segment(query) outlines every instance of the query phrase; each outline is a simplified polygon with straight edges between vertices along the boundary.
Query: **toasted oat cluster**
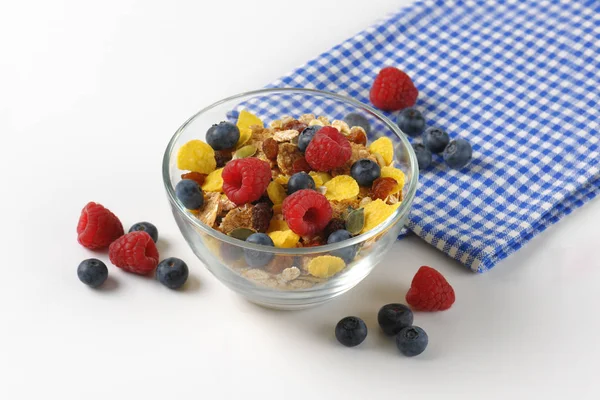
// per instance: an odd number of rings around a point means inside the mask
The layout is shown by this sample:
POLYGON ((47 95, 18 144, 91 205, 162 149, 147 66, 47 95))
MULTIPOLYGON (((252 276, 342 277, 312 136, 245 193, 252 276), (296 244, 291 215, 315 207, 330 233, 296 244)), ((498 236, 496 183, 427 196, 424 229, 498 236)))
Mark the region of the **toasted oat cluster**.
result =
MULTIPOLYGON (((190 210, 202 223, 238 239, 283 248, 313 247, 345 240, 374 228, 392 215, 401 202, 405 176, 401 170, 393 166, 393 145, 390 139, 383 137, 369 143, 365 129, 360 126, 350 126, 342 120, 329 121, 326 117, 307 114, 296 117, 285 116, 265 126, 258 117, 245 110, 240 113, 236 124, 222 122, 208 129, 206 141, 192 140, 181 147, 177 157, 178 168, 184 171, 181 179, 196 181, 197 191, 188 189, 195 185, 188 185, 176 193, 183 204, 203 204, 198 208, 190 210)), ((357 256, 355 252, 347 254, 316 257, 300 265, 294 264, 292 257, 277 257, 273 260, 245 260, 254 268, 242 269, 241 274, 247 278, 270 286, 299 289, 311 286, 320 279, 326 279, 338 273, 357 256)), ((239 260, 229 260, 232 266, 239 260)))

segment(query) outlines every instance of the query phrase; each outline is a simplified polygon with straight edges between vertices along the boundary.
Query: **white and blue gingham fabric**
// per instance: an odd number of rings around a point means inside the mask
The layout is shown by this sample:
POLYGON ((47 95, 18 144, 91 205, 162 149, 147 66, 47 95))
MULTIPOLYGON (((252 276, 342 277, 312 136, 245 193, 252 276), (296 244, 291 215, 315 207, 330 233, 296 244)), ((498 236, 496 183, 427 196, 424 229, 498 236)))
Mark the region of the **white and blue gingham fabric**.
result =
MULTIPOLYGON (((430 169, 421 173, 420 184, 407 227, 427 242, 475 271, 488 270, 542 231, 600 193, 600 1, 514 1, 428 1, 418 2, 369 28, 314 59, 273 83, 270 87, 298 87, 313 88, 347 95, 369 104, 370 87, 378 71, 385 66, 396 66, 409 74, 420 92, 416 107, 422 111, 429 126, 442 126, 453 137, 464 137, 472 143, 474 152, 472 164, 460 171, 450 170, 438 157, 430 169)), ((266 113, 282 107, 280 103, 262 111, 266 113)), ((315 105, 301 104, 310 111, 315 105)))

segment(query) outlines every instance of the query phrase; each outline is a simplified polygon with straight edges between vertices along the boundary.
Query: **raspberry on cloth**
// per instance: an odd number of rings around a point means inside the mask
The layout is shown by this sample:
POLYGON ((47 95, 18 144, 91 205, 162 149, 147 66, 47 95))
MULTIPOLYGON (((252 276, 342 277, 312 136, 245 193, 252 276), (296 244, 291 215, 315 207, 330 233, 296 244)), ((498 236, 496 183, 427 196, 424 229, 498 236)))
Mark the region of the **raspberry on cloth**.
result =
MULTIPOLYGON (((422 112, 428 126, 441 126, 453 138, 464 138, 472 144, 472 162, 464 168, 453 170, 439 160, 419 176, 420 185, 409 217, 408 228, 421 238, 474 271, 482 272, 491 268, 544 230, 600 193, 600 93, 600 77, 593 66, 600 62, 600 42, 594 34, 600 27, 595 2, 549 0, 541 2, 436 2, 430 1, 418 2, 377 23, 272 83, 269 87, 313 88, 349 96, 369 105, 373 82, 385 67, 395 66, 409 75, 419 93, 414 107, 422 112)), ((247 104, 248 108, 265 120, 272 120, 281 115, 295 115, 299 108, 319 113, 324 106, 317 99, 263 99, 259 102, 247 104)), ((377 126, 372 126, 369 142, 377 136, 377 126)), ((384 112, 392 120, 396 120, 397 112, 384 112)), ((333 118, 344 118, 342 114, 325 113, 333 118)), ((375 92, 374 105, 389 108, 379 103, 375 92)))

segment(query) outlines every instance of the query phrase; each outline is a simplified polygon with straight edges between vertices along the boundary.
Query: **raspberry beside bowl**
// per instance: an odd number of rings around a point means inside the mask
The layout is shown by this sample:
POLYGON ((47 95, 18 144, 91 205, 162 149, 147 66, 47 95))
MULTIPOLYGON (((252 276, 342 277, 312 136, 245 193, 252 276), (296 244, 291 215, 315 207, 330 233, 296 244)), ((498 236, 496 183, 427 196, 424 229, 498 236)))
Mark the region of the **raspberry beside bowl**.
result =
POLYGON ((281 309, 298 309, 321 304, 349 290, 365 278, 383 257, 398 235, 406 220, 417 188, 418 172, 416 157, 408 140, 396 125, 376 110, 355 100, 335 94, 309 89, 284 88, 259 90, 236 95, 210 105, 193 116, 179 128, 168 144, 163 160, 163 179, 174 217, 184 237, 194 252, 212 274, 227 286, 250 301, 267 307, 281 309), (381 136, 387 136, 392 140, 395 150, 394 154, 396 167, 402 169, 406 177, 406 183, 402 192, 402 203, 388 219, 370 231, 347 240, 323 246, 295 248, 276 248, 240 241, 205 225, 186 209, 176 197, 174 187, 181 179, 182 171, 177 168, 176 159, 178 149, 189 140, 196 139, 205 140, 206 132, 213 124, 230 119, 233 113, 245 108, 256 113, 267 123, 277 116, 286 115, 298 116, 309 113, 341 120, 349 113, 357 112, 366 116, 372 127, 369 143, 381 136), (357 255, 340 272, 334 262, 330 267, 331 277, 323 278, 298 273, 305 270, 313 258, 338 254, 357 249, 357 255), (273 260, 265 267, 252 269, 245 260, 244 253, 249 251, 258 257, 263 256, 273 260))

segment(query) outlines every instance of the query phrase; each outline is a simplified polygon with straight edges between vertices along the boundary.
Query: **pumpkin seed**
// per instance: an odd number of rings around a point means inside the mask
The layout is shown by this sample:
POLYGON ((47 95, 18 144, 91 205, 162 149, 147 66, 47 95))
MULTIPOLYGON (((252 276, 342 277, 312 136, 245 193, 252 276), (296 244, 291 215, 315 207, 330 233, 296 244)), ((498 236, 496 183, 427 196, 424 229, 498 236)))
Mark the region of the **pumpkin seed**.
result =
POLYGON ((365 222, 364 209, 360 207, 359 209, 349 212, 346 221, 346 228, 353 236, 361 232, 364 226, 365 222))
POLYGON ((244 241, 251 235, 257 232, 253 230, 248 228, 236 228, 227 234, 231 237, 244 241))
POLYGON ((238 159, 250 157, 254 155, 257 151, 257 147, 253 145, 246 145, 236 151, 233 158, 238 159))

